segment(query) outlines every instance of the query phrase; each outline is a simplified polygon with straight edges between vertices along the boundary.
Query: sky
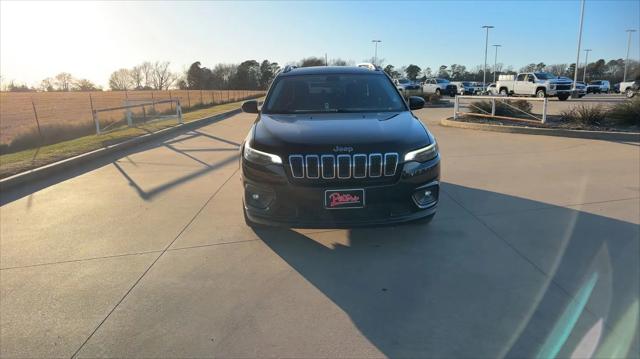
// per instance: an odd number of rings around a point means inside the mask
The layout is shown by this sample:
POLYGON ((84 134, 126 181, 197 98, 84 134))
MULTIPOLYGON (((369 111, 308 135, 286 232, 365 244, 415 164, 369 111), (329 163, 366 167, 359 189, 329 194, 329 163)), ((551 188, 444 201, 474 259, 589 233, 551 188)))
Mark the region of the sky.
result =
MULTIPOLYGON (((173 71, 183 72, 193 61, 200 61, 203 66, 212 67, 218 63, 237 63, 249 59, 273 61, 286 64, 311 56, 338 58, 360 62, 374 55, 373 39, 379 39, 378 58, 397 67, 411 64, 436 69, 441 65, 462 64, 470 68, 484 63, 485 35, 482 25, 496 26, 489 33, 489 64, 493 64, 495 54, 491 44, 501 44, 497 61, 518 68, 532 62, 557 63, 575 63, 581 3, 577 0, 519 1, 515 0, 491 1, 322 2, 218 1, 174 2, 170 1, 46 2, 0 0, 0 74, 4 83, 12 80, 34 86, 43 79, 64 71, 106 87, 110 73, 122 67, 129 68, 144 61, 170 61, 173 71)), ((626 29, 640 27, 640 0, 586 0, 582 48, 592 48, 589 59, 625 58, 627 45, 626 29)), ((639 34, 633 34, 630 58, 640 59, 639 34)))

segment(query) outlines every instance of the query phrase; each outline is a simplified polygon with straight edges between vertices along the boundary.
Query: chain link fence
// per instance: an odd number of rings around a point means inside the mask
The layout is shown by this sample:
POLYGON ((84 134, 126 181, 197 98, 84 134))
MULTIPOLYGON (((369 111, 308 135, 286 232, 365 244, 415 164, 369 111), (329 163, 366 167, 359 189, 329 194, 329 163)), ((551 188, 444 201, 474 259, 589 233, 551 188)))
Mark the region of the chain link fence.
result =
MULTIPOLYGON (((64 92, 46 92, 28 93, 6 92, 0 93, 0 146, 6 148, 11 144, 11 147, 21 147, 15 141, 25 137, 25 142, 34 141, 28 137, 38 136, 44 143, 55 143, 57 138, 69 139, 95 133, 96 129, 93 116, 94 111, 109 108, 119 107, 136 101, 161 102, 150 106, 135 109, 133 115, 139 117, 148 115, 150 110, 152 114, 162 114, 175 113, 175 101, 164 100, 178 100, 183 112, 215 105, 239 101, 264 95, 264 91, 250 90, 168 90, 164 91, 144 90, 142 91, 64 92)), ((100 112, 100 125, 105 127, 125 120, 126 113, 122 110, 100 112)))

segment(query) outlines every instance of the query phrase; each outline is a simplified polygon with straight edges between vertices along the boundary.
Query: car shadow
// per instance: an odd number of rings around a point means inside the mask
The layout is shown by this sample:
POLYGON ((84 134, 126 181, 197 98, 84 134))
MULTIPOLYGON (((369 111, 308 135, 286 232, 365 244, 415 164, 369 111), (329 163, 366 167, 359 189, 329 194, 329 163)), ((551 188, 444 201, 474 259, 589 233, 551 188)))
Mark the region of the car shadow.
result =
POLYGON ((292 268, 345 312, 363 335, 386 357, 576 357, 624 357, 638 350, 638 284, 640 280, 638 225, 569 208, 559 207, 512 196, 445 183, 444 192, 474 198, 490 197, 513 208, 539 208, 525 213, 485 218, 468 212, 465 216, 436 218, 430 223, 313 233, 282 229, 254 229, 257 236, 292 268), (344 233, 344 241, 335 240, 344 233))

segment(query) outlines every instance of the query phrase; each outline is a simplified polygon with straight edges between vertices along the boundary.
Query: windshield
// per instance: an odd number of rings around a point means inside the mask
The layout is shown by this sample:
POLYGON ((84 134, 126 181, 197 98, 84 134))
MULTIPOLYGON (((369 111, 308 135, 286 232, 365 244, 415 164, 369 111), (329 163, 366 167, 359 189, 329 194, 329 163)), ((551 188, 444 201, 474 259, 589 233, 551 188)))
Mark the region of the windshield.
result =
POLYGON ((543 80, 546 80, 553 79, 557 78, 557 76, 550 73, 535 73, 536 78, 543 80))
POLYGON ((447 83, 450 81, 443 79, 436 79, 436 82, 439 83, 447 83))
POLYGON ((407 79, 401 79, 397 81, 401 84, 407 84, 411 82, 407 79))
POLYGON ((310 75, 288 76, 280 78, 275 84, 269 95, 263 108, 263 113, 280 114, 303 113, 350 112, 390 112, 405 111, 406 107, 404 101, 387 77, 376 74, 331 74, 329 75, 310 75))
POLYGON ((474 85, 470 82, 462 82, 463 86, 466 86, 469 87, 474 85))
POLYGON ((600 81, 593 81, 589 83, 592 85, 600 85, 600 81))

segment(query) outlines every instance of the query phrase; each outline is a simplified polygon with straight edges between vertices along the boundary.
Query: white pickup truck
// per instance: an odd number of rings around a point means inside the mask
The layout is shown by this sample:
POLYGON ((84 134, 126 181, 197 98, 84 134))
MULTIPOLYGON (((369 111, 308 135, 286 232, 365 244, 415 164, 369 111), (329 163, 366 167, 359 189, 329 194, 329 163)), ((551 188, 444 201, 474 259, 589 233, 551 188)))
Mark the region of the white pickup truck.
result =
POLYGON ((539 72, 533 72, 531 73, 520 73, 516 76, 512 75, 500 75, 499 80, 496 85, 499 94, 504 95, 534 96, 542 98, 545 97, 557 97, 560 101, 564 101, 570 97, 572 89, 572 81, 561 78, 549 73, 539 72))

